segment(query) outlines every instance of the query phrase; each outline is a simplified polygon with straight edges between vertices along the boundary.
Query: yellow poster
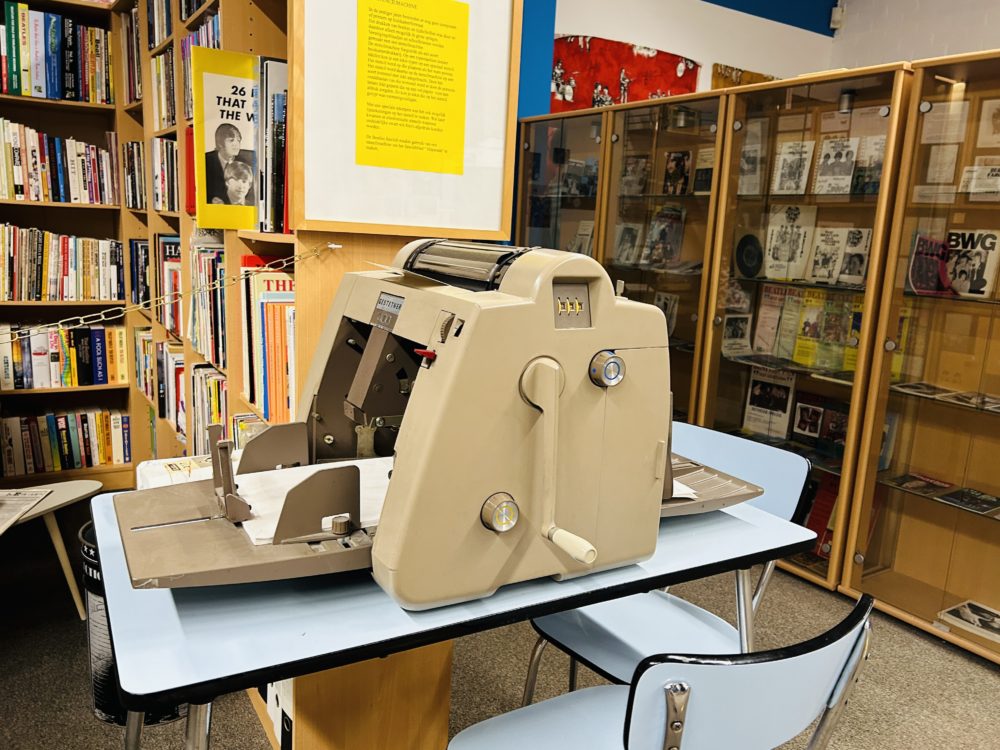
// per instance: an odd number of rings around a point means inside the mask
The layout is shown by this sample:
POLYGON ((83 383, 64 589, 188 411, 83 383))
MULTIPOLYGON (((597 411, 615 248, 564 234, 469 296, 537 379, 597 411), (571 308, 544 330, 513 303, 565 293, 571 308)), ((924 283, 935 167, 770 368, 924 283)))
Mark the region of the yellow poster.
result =
POLYGON ((219 229, 256 229, 257 214, 258 174, 256 154, 257 132, 256 92, 257 56, 198 47, 192 47, 192 91, 194 107, 194 157, 196 184, 196 219, 199 227, 219 229))
POLYGON ((467 3, 456 0, 358 0, 358 54, 356 103, 356 164, 365 166, 388 167, 447 174, 464 174, 469 11, 467 3))

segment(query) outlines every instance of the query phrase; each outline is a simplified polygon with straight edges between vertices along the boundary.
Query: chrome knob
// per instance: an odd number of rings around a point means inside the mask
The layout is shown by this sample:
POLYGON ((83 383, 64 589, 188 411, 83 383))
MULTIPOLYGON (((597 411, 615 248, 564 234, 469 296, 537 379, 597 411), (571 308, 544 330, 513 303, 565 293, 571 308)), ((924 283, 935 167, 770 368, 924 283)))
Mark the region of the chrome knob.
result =
POLYGON ((609 387, 617 385, 623 380, 625 373, 625 364, 622 358, 610 351, 605 350, 595 355, 590 363, 589 374, 591 381, 599 387, 609 387))
POLYGON ((514 528, 519 518, 519 509, 512 496, 504 492, 497 492, 486 499, 481 510, 481 521, 486 528, 497 533, 504 533, 514 528))

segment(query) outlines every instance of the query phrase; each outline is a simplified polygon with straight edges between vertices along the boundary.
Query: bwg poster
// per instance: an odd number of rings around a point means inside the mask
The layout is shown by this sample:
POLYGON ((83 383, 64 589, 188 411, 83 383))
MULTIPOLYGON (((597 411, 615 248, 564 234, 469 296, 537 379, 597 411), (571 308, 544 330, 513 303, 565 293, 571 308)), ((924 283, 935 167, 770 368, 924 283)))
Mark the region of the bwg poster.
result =
POLYGON ((256 225, 257 172, 255 151, 257 122, 256 99, 256 58, 252 55, 195 47, 192 51, 192 75, 194 110, 194 141, 196 185, 196 219, 199 227, 221 229, 253 229, 256 225))

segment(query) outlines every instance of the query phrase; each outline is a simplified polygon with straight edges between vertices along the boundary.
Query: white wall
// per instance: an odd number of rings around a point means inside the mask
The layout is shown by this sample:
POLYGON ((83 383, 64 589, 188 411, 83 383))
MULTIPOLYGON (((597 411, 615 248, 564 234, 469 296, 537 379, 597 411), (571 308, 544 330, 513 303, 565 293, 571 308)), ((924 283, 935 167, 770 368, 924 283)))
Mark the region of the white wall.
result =
POLYGON ((787 77, 831 68, 833 38, 724 8, 698 0, 557 0, 555 29, 556 35, 586 35, 637 44, 684 56, 701 64, 698 90, 710 90, 712 63, 721 63, 757 72, 787 77))
POLYGON ((854 67, 1000 48, 1000 3, 992 0, 854 0, 845 0, 846 12, 843 27, 837 31, 833 46, 832 67, 854 67))

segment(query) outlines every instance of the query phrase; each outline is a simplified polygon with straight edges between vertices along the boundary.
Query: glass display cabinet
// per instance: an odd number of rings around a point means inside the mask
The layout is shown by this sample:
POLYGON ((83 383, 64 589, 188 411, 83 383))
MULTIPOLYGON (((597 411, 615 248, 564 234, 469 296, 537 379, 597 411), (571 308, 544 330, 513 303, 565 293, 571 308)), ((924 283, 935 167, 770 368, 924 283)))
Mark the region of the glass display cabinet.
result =
POLYGON ((848 504, 852 496, 886 247, 905 103, 912 77, 907 65, 896 64, 753 85, 729 90, 715 255, 708 298, 697 424, 777 445, 807 457, 813 466, 796 520, 817 531, 815 548, 782 562, 783 567, 832 590, 840 583, 848 504))
POLYGON ((610 123, 606 196, 601 195, 602 231, 596 256, 606 267, 613 281, 624 281, 626 297, 661 307, 668 321, 674 418, 690 422, 694 415, 700 359, 701 332, 714 229, 725 97, 717 92, 710 95, 698 94, 614 107, 609 111, 610 123))
POLYGON ((521 155, 518 208, 518 244, 570 251, 593 255, 598 205, 598 194, 603 138, 604 116, 602 110, 588 110, 565 115, 528 118, 521 121, 521 155))
POLYGON ((914 90, 910 105, 873 359, 868 409, 843 575, 845 591, 872 593, 885 611, 1000 664, 1000 486, 1000 245, 1000 58, 993 53, 914 63, 914 90))

